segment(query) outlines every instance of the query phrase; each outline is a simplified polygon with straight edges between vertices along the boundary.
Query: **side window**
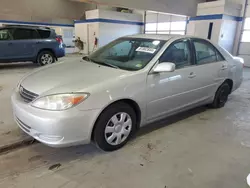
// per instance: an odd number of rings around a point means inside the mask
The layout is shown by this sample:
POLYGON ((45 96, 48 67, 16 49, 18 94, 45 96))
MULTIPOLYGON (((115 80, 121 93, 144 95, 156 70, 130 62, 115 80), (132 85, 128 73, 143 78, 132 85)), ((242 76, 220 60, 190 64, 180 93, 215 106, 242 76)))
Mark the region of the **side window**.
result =
POLYGON ((36 30, 28 29, 17 29, 14 31, 13 38, 14 36, 14 40, 19 40, 32 39, 36 39, 40 38, 39 35, 36 30))
POLYGON ((212 45, 205 41, 199 40, 195 40, 194 43, 196 55, 196 60, 198 65, 206 64, 208 63, 217 62, 217 54, 216 50, 212 45))
POLYGON ((12 38, 11 31, 8 29, 1 29, 0 32, 0 41, 8 40, 12 40, 12 38))
POLYGON ((192 65, 191 58, 191 54, 189 42, 186 40, 182 41, 176 42, 170 45, 167 49, 162 55, 159 60, 159 63, 166 62, 170 62, 175 63, 176 67, 176 69, 182 68, 187 66, 192 65))
POLYGON ((38 30, 38 32, 42 39, 49 38, 50 36, 50 31, 48 30, 38 30))
POLYGON ((31 30, 31 33, 32 39, 37 39, 42 38, 38 35, 40 34, 35 30, 31 30))

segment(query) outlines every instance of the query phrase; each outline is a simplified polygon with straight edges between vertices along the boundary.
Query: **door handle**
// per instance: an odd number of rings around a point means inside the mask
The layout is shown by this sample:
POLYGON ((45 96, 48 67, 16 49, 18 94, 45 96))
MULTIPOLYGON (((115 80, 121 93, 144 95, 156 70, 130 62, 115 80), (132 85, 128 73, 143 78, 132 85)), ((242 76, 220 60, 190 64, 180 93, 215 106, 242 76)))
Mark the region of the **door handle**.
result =
POLYGON ((188 77, 189 78, 195 78, 196 77, 196 73, 195 75, 193 72, 191 72, 188 77))
POLYGON ((12 45, 14 43, 10 42, 9 41, 8 45, 12 45))
POLYGON ((36 44, 41 44, 41 42, 36 42, 36 44))

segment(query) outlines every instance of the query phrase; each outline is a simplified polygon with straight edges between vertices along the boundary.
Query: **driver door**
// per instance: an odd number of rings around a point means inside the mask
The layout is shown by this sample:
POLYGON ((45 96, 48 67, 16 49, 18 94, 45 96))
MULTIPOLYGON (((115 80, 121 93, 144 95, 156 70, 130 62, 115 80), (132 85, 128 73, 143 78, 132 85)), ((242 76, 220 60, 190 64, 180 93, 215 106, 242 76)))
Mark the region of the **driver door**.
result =
POLYGON ((173 62, 176 66, 176 70, 173 72, 150 73, 147 78, 147 119, 148 121, 157 119, 161 117, 179 110, 195 103, 199 97, 194 95, 192 91, 198 88, 198 79, 193 71, 195 65, 190 39, 183 39, 174 42, 169 46, 159 59, 159 63, 168 62, 173 62))

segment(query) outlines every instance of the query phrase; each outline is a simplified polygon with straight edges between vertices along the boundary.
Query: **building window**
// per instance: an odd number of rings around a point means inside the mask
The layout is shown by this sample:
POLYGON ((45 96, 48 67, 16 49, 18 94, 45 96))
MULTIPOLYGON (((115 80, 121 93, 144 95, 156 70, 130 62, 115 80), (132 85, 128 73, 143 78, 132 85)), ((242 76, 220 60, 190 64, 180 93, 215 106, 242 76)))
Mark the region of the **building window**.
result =
POLYGON ((250 17, 248 18, 245 19, 243 30, 241 43, 242 42, 250 42, 250 17))
POLYGON ((145 31, 146 34, 170 34, 185 35, 186 31, 186 27, 187 21, 186 23, 187 17, 185 16, 180 16, 167 14, 152 12, 147 12, 146 16, 145 31))

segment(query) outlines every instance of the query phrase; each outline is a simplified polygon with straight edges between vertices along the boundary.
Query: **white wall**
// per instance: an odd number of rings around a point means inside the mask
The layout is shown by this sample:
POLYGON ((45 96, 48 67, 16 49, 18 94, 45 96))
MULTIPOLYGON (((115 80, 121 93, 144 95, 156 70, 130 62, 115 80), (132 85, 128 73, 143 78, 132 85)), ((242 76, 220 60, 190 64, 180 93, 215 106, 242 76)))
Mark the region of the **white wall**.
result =
MULTIPOLYGON (((143 27, 139 25, 132 24, 114 23, 108 23, 104 21, 100 20, 95 22, 91 22, 75 23, 75 31, 76 37, 80 37, 80 38, 84 43, 84 54, 90 53, 97 48, 94 45, 96 37, 98 40, 98 48, 120 37, 133 34, 142 33, 143 27)), ((138 14, 124 13, 112 11, 102 10, 93 10, 86 12, 86 19, 88 20, 101 18, 102 19, 135 22, 142 22, 143 18, 143 15, 138 14)))
POLYGON ((222 20, 200 20, 195 21, 190 21, 187 26, 187 34, 189 35, 193 35, 199 37, 206 38, 208 37, 208 33, 209 25, 212 21, 213 25, 213 29, 212 32, 211 41, 218 43, 219 38, 220 36, 222 20))
POLYGON ((81 37, 79 38, 83 41, 84 45, 83 53, 86 54, 88 54, 93 51, 94 43, 94 39, 95 37, 99 38, 99 23, 76 23, 75 26, 75 37, 81 37))
MULTIPOLYGON (((209 25, 212 21, 213 25, 213 29, 212 32, 211 41, 218 43, 220 35, 221 29, 222 20, 220 19, 214 19, 210 20, 190 20, 187 26, 187 33, 188 35, 192 35, 204 38, 207 38, 208 36, 209 25)), ((223 14, 225 5, 225 1, 223 0, 219 1, 218 1, 202 3, 198 4, 197 9, 197 16, 208 15, 219 14, 223 14)))
POLYGON ((104 23, 100 23, 100 27, 99 34, 100 35, 99 40, 99 47, 100 47, 107 44, 108 43, 120 37, 122 37, 128 35, 137 34, 142 32, 140 27, 136 25, 120 24, 104 23))
MULTIPOLYGON (((205 2, 205 0, 95 0, 94 2, 97 2, 103 5, 111 5, 117 7, 125 7, 139 9, 145 10, 149 10, 177 14, 192 16, 196 15, 197 5, 198 3, 205 2)), ((93 2, 92 0, 79 0, 77 1, 86 2, 93 2)))
POLYGON ((235 36, 237 31, 237 27, 238 23, 236 21, 228 20, 224 20, 222 21, 221 30, 219 36, 219 40, 218 44, 227 50, 231 53, 233 53, 235 40, 235 36))
POLYGON ((198 4, 197 9, 197 13, 198 17, 200 15, 205 15, 218 14, 222 14, 224 13, 224 9, 225 1, 223 0, 219 0, 221 1, 217 1, 202 3, 198 4))
MULTIPOLYGON (((240 57, 244 58, 245 62, 245 65, 249 67, 250 67, 250 42, 240 42, 239 49, 238 53, 240 57)), ((250 1, 246 9, 246 17, 250 17, 250 1)))
POLYGON ((241 22, 235 20, 235 17, 239 17, 243 14, 242 3, 245 1, 241 0, 222 0, 218 1, 198 4, 197 16, 209 15, 213 15, 217 14, 222 16, 214 20, 202 20, 190 21, 187 27, 187 33, 192 35, 193 34, 197 36, 203 37, 207 38, 208 32, 209 22, 213 22, 212 41, 219 44, 230 52, 235 56, 237 51, 241 30, 241 22))
MULTIPOLYGON (((100 23, 99 26, 99 47, 100 47, 118 38, 123 36, 141 33, 143 32, 143 27, 138 25, 125 24, 105 23, 100 23)), ((99 10, 99 16, 100 18, 117 20, 135 22, 143 22, 143 15, 137 14, 124 13, 118 12, 114 12, 102 10, 99 10)))
POLYGON ((241 15, 242 5, 240 2, 242 0, 218 0, 216 1, 215 1, 203 3, 198 4, 197 13, 197 15, 203 15, 220 14, 225 14, 229 15, 240 16, 241 15))
POLYGON ((143 22, 143 15, 138 14, 126 13, 118 12, 114 11, 100 10, 99 11, 99 18, 109 19, 118 20, 128 21, 143 22))

